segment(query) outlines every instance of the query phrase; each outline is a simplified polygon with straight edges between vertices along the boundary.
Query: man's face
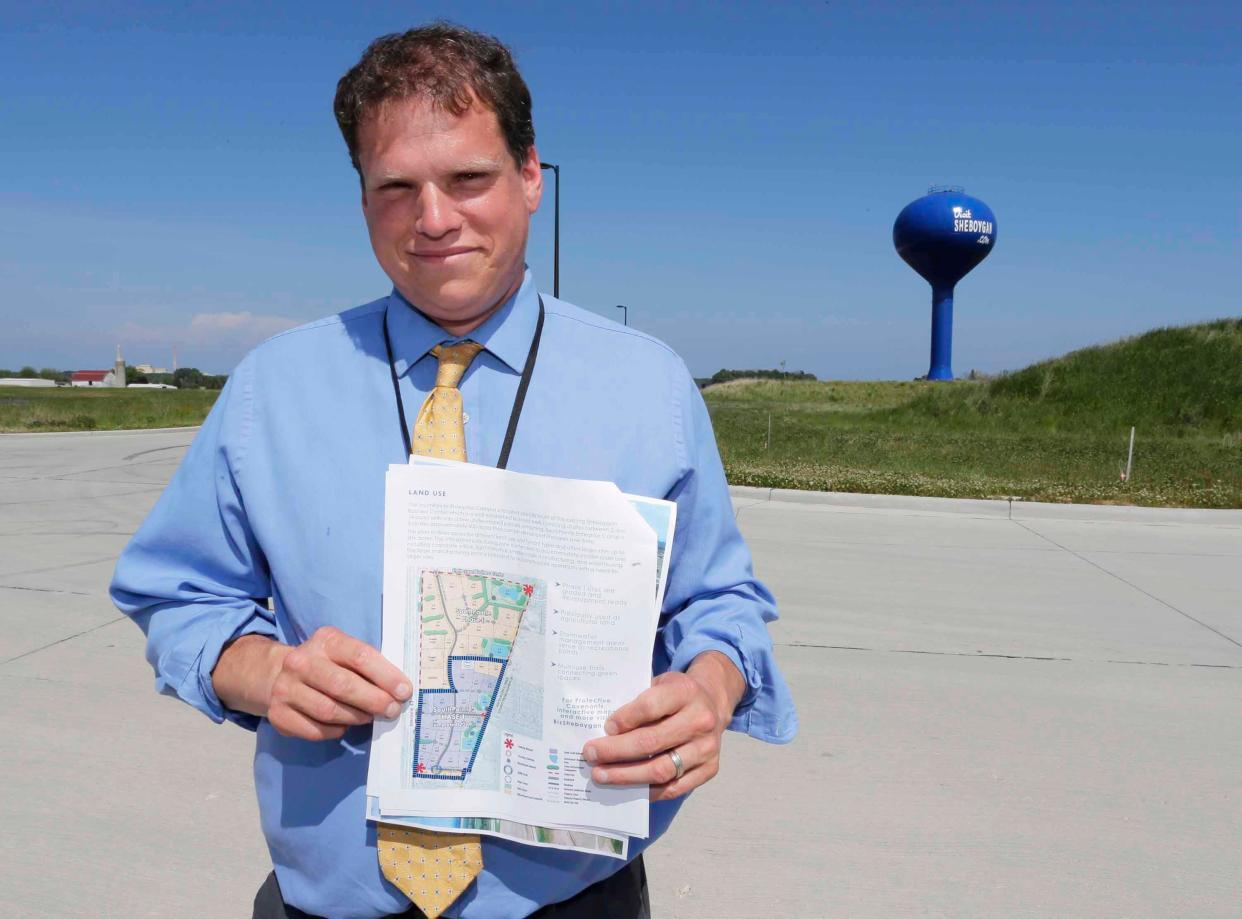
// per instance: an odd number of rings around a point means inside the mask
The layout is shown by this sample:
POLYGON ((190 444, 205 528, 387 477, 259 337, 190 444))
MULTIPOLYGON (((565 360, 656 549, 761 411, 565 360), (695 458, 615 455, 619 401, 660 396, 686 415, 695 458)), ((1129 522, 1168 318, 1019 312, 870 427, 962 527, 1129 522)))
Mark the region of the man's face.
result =
POLYGON ((494 113, 476 101, 461 117, 437 110, 424 100, 412 99, 387 104, 361 124, 358 136, 358 157, 363 179, 362 206, 376 259, 403 296, 452 334, 463 335, 479 325, 521 285, 530 216, 541 202, 542 174, 534 147, 519 170, 510 154, 494 113))

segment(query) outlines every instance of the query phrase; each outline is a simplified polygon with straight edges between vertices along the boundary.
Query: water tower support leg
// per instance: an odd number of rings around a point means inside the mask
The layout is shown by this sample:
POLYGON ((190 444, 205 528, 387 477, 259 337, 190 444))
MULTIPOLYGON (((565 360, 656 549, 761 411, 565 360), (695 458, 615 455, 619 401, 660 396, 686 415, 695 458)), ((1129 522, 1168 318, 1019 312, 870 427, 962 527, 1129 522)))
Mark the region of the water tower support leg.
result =
POLYGON ((931 362, 927 378, 931 380, 953 380, 951 365, 954 287, 933 287, 932 302, 931 362))

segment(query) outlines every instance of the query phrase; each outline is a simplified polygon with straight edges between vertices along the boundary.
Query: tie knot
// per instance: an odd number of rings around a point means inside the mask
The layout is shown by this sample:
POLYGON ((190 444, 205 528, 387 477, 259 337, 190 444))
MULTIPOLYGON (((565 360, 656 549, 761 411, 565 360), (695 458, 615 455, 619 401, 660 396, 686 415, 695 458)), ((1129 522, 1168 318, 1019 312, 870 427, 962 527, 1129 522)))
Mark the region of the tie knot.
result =
POLYGON ((467 368, 476 355, 483 349, 482 345, 472 341, 464 341, 454 345, 437 345, 431 352, 439 360, 435 387, 457 388, 467 368))

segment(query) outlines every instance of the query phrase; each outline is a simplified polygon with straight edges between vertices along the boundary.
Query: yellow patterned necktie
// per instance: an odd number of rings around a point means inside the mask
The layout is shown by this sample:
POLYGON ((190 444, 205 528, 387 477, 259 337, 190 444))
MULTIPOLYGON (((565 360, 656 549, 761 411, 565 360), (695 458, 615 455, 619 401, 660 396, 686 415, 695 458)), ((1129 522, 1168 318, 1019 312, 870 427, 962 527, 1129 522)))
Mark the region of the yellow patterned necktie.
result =
MULTIPOLYGON (((461 894, 482 870, 483 863, 480 837, 472 834, 442 833, 380 823, 376 825, 378 857, 383 874, 430 919, 437 919, 461 894)), ((467 341, 451 346, 439 345, 430 352, 440 360, 435 385, 423 404, 413 427, 412 454, 466 461, 462 397, 458 386, 468 366, 482 348, 478 343, 467 341)))
POLYGON ((415 455, 466 461, 462 397, 458 386, 468 366, 484 347, 470 340, 454 345, 438 345, 430 352, 440 360, 434 387, 425 400, 414 424, 410 451, 415 455))

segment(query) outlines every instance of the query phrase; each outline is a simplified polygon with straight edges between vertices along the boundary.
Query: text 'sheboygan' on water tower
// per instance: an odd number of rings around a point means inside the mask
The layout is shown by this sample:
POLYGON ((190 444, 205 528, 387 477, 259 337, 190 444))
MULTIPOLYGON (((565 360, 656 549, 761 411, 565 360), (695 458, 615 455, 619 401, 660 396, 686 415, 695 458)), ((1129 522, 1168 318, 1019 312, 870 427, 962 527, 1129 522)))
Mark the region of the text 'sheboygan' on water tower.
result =
POLYGON ((992 210, 979 199, 966 195, 963 189, 955 187, 932 187, 927 195, 908 204, 899 214, 893 227, 893 241, 899 256, 932 286, 932 323, 930 367, 926 378, 930 380, 953 380, 951 364, 954 286, 991 252, 996 240, 996 221, 992 210))

